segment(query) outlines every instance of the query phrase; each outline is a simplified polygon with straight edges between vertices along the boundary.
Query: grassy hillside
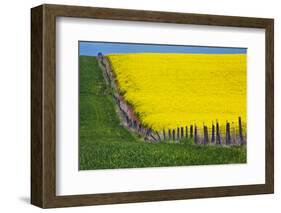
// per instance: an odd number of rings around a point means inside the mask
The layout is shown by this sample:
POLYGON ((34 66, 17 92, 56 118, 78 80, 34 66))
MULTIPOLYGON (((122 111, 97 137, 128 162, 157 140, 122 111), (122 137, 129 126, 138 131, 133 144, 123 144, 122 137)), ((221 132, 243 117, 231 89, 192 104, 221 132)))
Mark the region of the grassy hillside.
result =
POLYGON ((154 144, 145 142, 138 138, 133 134, 121 126, 116 111, 116 106, 108 88, 106 86, 102 74, 95 57, 80 56, 80 64, 79 71, 80 75, 79 114, 80 118, 79 141, 79 152, 80 160, 79 164, 81 170, 102 169, 125 168, 153 167, 170 166, 199 165, 215 164, 238 163, 246 163, 246 148, 243 146, 239 147, 201 146, 192 145, 192 141, 183 141, 179 144, 163 143, 154 144))

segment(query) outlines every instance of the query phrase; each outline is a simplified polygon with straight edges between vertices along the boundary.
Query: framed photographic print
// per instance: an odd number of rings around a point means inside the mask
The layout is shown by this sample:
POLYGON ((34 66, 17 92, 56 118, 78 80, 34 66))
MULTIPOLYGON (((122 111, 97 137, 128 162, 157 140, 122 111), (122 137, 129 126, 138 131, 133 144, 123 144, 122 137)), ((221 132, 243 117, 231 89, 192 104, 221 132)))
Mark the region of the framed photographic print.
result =
POLYGON ((31 74, 32 92, 31 191, 31 203, 42 208, 184 199, 273 193, 274 187, 274 26, 273 19, 193 14, 134 10, 56 5, 42 5, 31 9, 31 74))

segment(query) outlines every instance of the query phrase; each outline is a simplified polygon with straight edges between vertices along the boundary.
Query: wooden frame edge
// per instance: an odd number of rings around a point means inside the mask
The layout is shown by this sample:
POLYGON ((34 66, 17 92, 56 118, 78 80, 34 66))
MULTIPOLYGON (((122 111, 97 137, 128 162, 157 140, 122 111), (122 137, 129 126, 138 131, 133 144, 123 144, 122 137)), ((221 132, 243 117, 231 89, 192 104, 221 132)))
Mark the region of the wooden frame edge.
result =
POLYGON ((46 4, 31 9, 31 125, 31 203, 39 207, 44 208, 108 204, 173 200, 214 197, 261 194, 274 193, 274 82, 274 20, 272 19, 226 16, 195 14, 120 9, 104 8, 83 7, 60 5, 52 5, 46 4), (56 121, 55 108, 55 33, 56 17, 59 16, 82 18, 93 18, 117 20, 142 21, 165 23, 192 24, 219 26, 250 27, 255 28, 264 28, 266 32, 266 142, 266 183, 258 185, 228 186, 188 189, 129 192, 100 194, 80 195, 56 196, 55 126, 56 121))
POLYGON ((266 98, 265 102, 266 106, 265 105, 266 112, 265 119, 266 137, 265 135, 266 147, 266 175, 266 183, 268 192, 274 193, 274 19, 270 19, 265 29, 266 57, 265 62, 266 60, 266 68, 265 72, 266 80, 266 98))
POLYGON ((42 56, 43 46, 43 7, 39 6, 32 9, 31 12, 31 203, 37 206, 43 207, 43 198, 44 200, 43 191, 44 191, 42 186, 43 178, 43 173, 42 162, 43 154, 42 143, 43 145, 42 136, 42 73, 43 54, 42 56))

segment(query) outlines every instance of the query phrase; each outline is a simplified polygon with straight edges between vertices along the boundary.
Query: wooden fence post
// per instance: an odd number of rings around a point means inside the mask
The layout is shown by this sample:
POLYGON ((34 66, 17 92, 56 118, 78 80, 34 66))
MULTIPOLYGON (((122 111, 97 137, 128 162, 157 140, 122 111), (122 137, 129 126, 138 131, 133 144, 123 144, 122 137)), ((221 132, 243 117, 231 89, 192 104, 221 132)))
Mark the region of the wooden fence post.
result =
POLYGON ((138 132, 141 133, 141 129, 142 127, 140 122, 138 129, 138 132))
POLYGON ((181 138, 183 138, 184 132, 183 127, 181 127, 181 138))
POLYGON ((226 124, 226 144, 229 145, 231 144, 230 129, 230 125, 228 121, 226 124))
POLYGON ((220 123, 216 122, 216 144, 221 144, 221 140, 219 128, 219 124, 220 123))
POLYGON ((205 146, 206 142, 206 129, 204 123, 203 125, 203 143, 205 146))
POLYGON ((236 130, 234 122, 232 122, 232 129, 231 127, 232 131, 231 129, 232 135, 231 136, 232 140, 232 144, 237 144, 237 139, 236 130))
POLYGON ((193 138, 193 125, 190 125, 190 138, 193 138))
POLYGON ((194 133, 194 142, 196 145, 198 141, 197 132, 197 127, 195 124, 194 133))
POLYGON ((188 126, 185 127, 186 133, 186 139, 188 139, 188 126))
POLYGON ((126 114, 125 116, 126 118, 126 122, 129 127, 129 118, 126 114))
POLYGON ((175 139, 175 130, 173 128, 172 133, 173 142, 175 139))
POLYGON ((243 146, 244 142, 242 128, 242 124, 241 117, 238 118, 239 122, 239 130, 240 144, 242 144, 243 146))
POLYGON ((207 126, 204 126, 204 145, 208 143, 209 142, 208 135, 208 130, 207 126))
POLYGON ((171 138, 171 131, 172 130, 168 129, 168 135, 169 141, 171 138))
POLYGON ((214 143, 215 139, 215 127, 213 123, 212 124, 212 132, 211 143, 214 143))

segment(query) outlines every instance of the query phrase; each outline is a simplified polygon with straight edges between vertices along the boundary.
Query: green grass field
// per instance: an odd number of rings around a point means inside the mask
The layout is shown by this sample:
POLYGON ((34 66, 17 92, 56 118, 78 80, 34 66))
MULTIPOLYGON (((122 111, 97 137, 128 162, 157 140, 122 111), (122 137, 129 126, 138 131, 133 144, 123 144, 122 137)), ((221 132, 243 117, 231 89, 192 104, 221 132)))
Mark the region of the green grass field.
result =
POLYGON ((99 67, 95 57, 84 56, 80 56, 79 61, 80 83, 79 112, 80 119, 79 140, 79 156, 80 160, 79 165, 80 170, 104 169, 127 168, 154 167, 182 166, 239 163, 246 163, 246 147, 242 146, 236 147, 212 146, 202 146, 194 145, 192 141, 182 141, 178 144, 168 143, 149 143, 145 142, 129 131, 121 126, 119 118, 116 112, 116 107, 109 88, 107 88, 103 78, 102 72, 99 67))

